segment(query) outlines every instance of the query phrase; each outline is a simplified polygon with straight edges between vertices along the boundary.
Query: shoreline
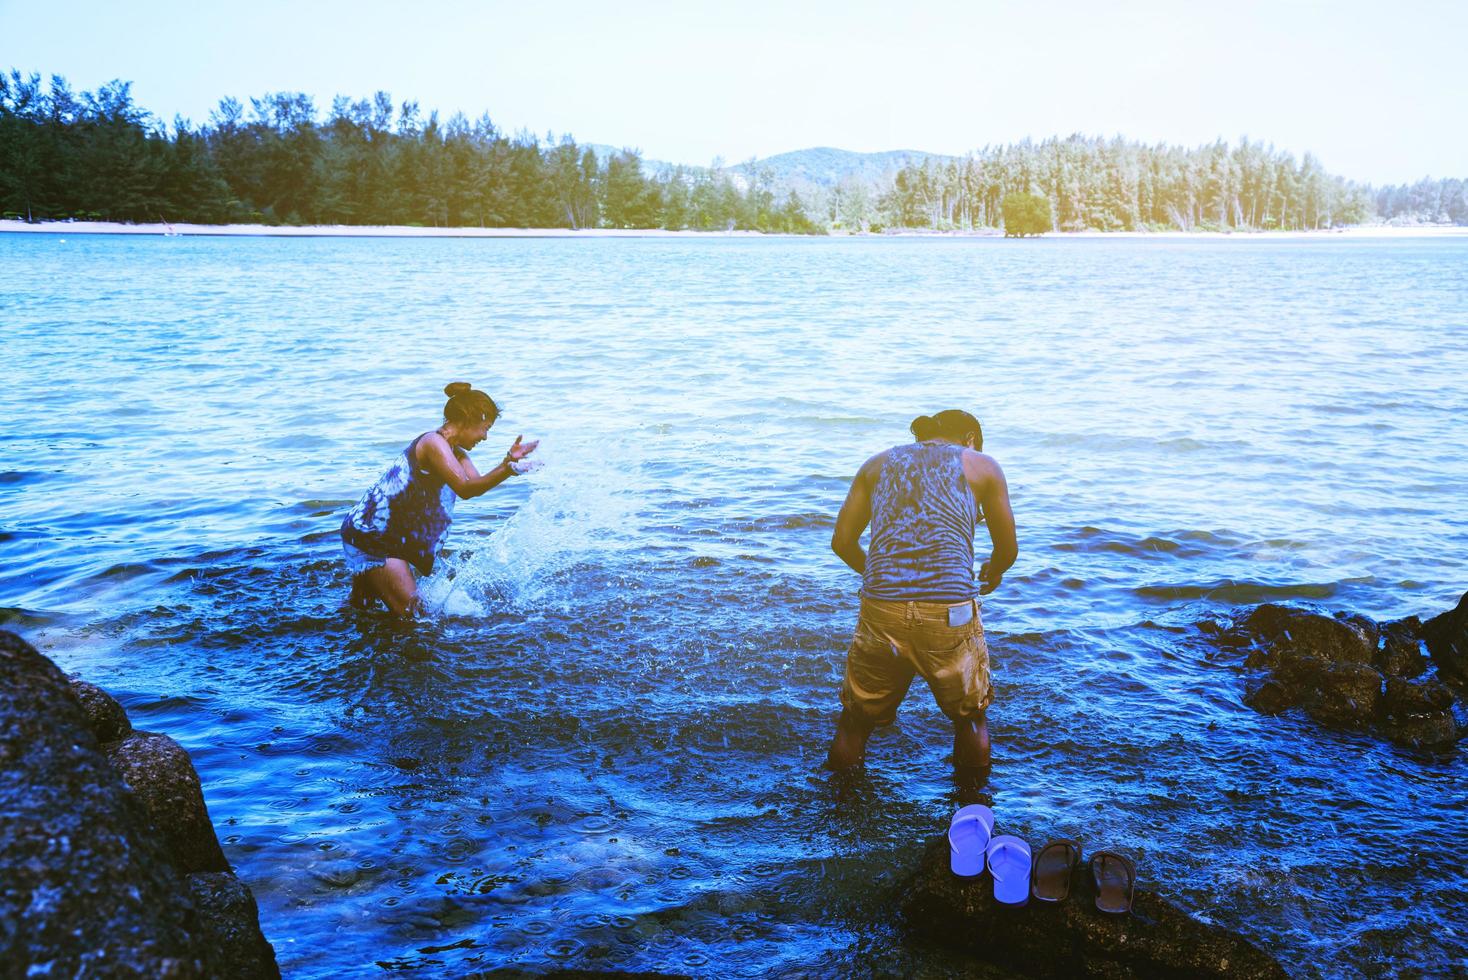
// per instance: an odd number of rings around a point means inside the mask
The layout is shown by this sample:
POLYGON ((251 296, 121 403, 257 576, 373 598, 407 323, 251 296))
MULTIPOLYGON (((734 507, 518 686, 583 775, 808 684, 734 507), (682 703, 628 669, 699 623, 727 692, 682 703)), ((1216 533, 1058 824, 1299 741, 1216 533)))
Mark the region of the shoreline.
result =
MULTIPOLYGON (((710 231, 647 229, 487 228, 464 227, 438 228, 403 226, 336 225, 280 226, 245 224, 212 225, 86 221, 58 221, 29 224, 19 219, 0 220, 0 234, 149 235, 168 237, 401 238, 475 238, 498 239, 529 238, 756 238, 779 237, 820 238, 1000 238, 1001 231, 937 231, 921 230, 815 236, 768 233, 750 230, 710 231)), ((1468 237, 1468 226, 1409 226, 1365 225, 1339 229, 1304 231, 1118 231, 1047 232, 1037 237, 1066 239, 1083 238, 1200 238, 1272 241, 1295 239, 1360 238, 1468 237)))

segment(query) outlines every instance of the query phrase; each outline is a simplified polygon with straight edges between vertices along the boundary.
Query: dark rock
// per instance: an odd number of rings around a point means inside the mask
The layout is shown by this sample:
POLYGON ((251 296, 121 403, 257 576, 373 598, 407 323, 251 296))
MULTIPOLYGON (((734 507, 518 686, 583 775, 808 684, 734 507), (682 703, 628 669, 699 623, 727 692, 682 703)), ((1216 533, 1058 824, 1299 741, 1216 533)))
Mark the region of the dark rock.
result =
POLYGON ((106 692, 92 684, 74 678, 69 681, 71 690, 80 704, 93 734, 99 743, 115 741, 125 737, 132 731, 132 726, 122 706, 106 692))
POLYGON ((1374 719, 1382 699, 1382 678, 1372 667, 1358 663, 1335 663, 1316 673, 1316 688, 1304 701, 1306 713, 1312 718, 1325 724, 1364 727, 1374 719))
POLYGON ((1396 678, 1389 678, 1386 683, 1382 708, 1386 715, 1417 714, 1450 711, 1453 701, 1452 693, 1443 682, 1432 679, 1417 682, 1396 678))
POLYGON ((1380 627, 1376 621, 1362 615, 1354 613, 1338 612, 1334 617, 1339 621, 1349 626, 1360 635, 1370 649, 1375 650, 1380 644, 1380 627))
POLYGON ((50 977, 193 977, 203 973, 189 928, 195 912, 161 844, 149 831, 147 817, 101 753, 82 709, 61 670, 15 635, 0 630, 0 972, 7 976, 50 977))
POLYGON ((1428 747, 1444 747, 1453 745, 1459 737, 1458 727, 1452 712, 1453 696, 1448 687, 1438 680, 1413 681, 1390 677, 1386 682, 1382 706, 1382 729, 1392 740, 1405 745, 1428 747))
POLYGON ((16 636, 0 630, 0 977, 278 978, 273 952, 259 930, 257 912, 249 889, 228 873, 214 872, 182 878, 179 863, 224 862, 204 809, 197 777, 184 751, 165 737, 138 732, 106 747, 128 774, 127 783, 97 741, 93 727, 109 734, 130 731, 125 714, 106 693, 80 682, 69 682, 53 664, 16 636), (205 825, 179 828, 201 818, 205 825))
POLYGON ((1242 625, 1259 643, 1267 661, 1272 664, 1282 659, 1316 657, 1336 663, 1371 664, 1377 643, 1374 625, 1369 628, 1353 620, 1342 620, 1296 608, 1266 603, 1253 609, 1242 625))
POLYGON ((231 874, 215 872, 189 874, 188 886, 198 913, 198 931, 204 940, 206 968, 211 976, 230 977, 236 980, 273 980, 280 976, 273 949, 260 930, 256 903, 249 889, 231 874))
POLYGON ((1421 630, 1422 625, 1416 616, 1388 623, 1382 627, 1382 643, 1373 663, 1385 677, 1418 677, 1427 669, 1428 661, 1422 652, 1421 630))
POLYGON ((1254 980, 1284 978, 1288 975, 1271 956, 1237 933, 1198 921, 1154 892, 1138 887, 1131 915, 1112 916, 1094 909, 1094 890, 1083 867, 1076 871, 1069 900, 1051 905, 1033 901, 1019 909, 999 905, 992 899, 992 880, 986 875, 964 880, 949 871, 946 838, 936 838, 929 844, 917 873, 902 886, 898 897, 906 927, 917 935, 1034 977, 1081 977, 1138 978, 1146 977, 1247 978, 1254 980))
POLYGON ((135 794, 168 846, 171 860, 181 873, 230 870, 208 816, 199 779, 186 752, 169 736, 136 730, 124 740, 103 746, 108 758, 135 794))
POLYGON ((1277 680, 1269 679, 1249 689, 1244 696, 1244 703, 1264 714, 1277 714, 1299 704, 1296 692, 1277 680))
POLYGON ((1429 620, 1421 626, 1423 639, 1439 671, 1444 677, 1462 684, 1468 684, 1468 592, 1465 592, 1455 608, 1429 620))
MULTIPOLYGON (((1318 657, 1301 656, 1283 659, 1275 667, 1273 673, 1274 677, 1293 691, 1297 700, 1303 700, 1321 685, 1323 674, 1332 666, 1330 662, 1318 657)), ((1380 677, 1376 681, 1380 686, 1380 677)))

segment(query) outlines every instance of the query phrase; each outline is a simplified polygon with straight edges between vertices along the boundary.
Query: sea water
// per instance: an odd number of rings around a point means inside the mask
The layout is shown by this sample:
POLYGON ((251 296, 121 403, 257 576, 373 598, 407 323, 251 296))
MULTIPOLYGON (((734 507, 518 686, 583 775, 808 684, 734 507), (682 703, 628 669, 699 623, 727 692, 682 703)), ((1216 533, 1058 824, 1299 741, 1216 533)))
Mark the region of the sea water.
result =
POLYGON ((1268 947, 1302 977, 1468 970, 1462 915, 1468 770, 1462 749, 1433 755, 1245 707, 1235 658, 1206 644, 1193 624, 1265 601, 1304 602, 1384 619, 1449 609, 1467 586, 1468 239, 986 239, 265 240, 0 235, 0 601, 6 626, 121 698, 138 727, 173 734, 193 755, 226 855, 258 897, 263 927, 290 977, 568 967, 731 975, 947 973, 963 961, 901 940, 891 893, 953 810, 949 729, 920 683, 855 778, 821 772, 859 582, 828 550, 834 514, 863 459, 904 440, 912 417, 955 406, 975 413, 1010 482, 1021 557, 983 609, 994 665, 994 807, 1006 832, 1132 850, 1144 885, 1268 947), (438 424, 442 385, 462 379, 492 393, 505 412, 475 457, 488 468, 519 433, 540 440, 545 469, 459 506, 444 560, 422 587, 433 615, 413 627, 346 610, 340 516, 413 437, 438 424))

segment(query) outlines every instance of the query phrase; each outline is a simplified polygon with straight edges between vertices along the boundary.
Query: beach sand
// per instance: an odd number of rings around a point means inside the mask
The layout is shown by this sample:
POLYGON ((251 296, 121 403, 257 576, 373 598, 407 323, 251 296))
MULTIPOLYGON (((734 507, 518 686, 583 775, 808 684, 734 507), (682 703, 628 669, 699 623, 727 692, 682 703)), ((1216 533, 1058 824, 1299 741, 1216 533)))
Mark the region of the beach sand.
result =
MULTIPOLYGON (((156 235, 163 236, 455 238, 610 238, 773 237, 757 231, 704 232, 637 229, 497 228, 328 225, 296 226, 245 224, 222 225, 146 223, 134 224, 92 221, 63 221, 28 224, 17 219, 0 220, 0 233, 156 235)), ((1205 238, 1263 240, 1333 237, 1368 238, 1395 238, 1468 236, 1468 226, 1434 226, 1402 227, 1382 225, 1365 225, 1342 229, 1313 231, 1161 232, 1047 232, 1043 237, 1080 238, 1205 238)), ((1001 231, 945 232, 915 230, 884 233, 906 237, 998 237, 1001 231)))

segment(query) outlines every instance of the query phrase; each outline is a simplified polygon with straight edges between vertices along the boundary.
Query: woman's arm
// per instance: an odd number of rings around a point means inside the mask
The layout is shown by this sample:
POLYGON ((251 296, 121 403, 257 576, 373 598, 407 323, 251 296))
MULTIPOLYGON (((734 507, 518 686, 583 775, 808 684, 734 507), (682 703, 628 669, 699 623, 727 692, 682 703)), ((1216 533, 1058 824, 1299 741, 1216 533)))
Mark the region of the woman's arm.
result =
POLYGON ((458 456, 447 441, 436 432, 430 432, 420 441, 418 451, 419 463, 442 479, 460 499, 469 499, 482 495, 515 474, 509 465, 518 450, 521 457, 535 448, 536 443, 531 443, 528 448, 522 447, 520 438, 501 462, 482 476, 467 455, 458 456))

